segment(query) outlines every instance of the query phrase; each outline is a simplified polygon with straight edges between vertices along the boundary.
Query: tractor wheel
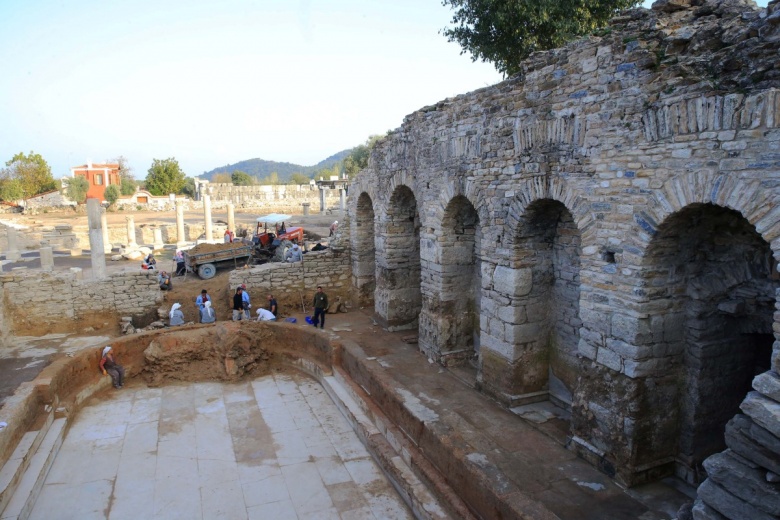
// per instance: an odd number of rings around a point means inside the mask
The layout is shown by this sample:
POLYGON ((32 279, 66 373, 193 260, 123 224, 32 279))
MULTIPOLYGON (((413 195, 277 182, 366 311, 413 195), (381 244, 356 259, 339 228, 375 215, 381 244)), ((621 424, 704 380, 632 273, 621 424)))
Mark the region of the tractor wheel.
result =
POLYGON ((201 279, 209 279, 214 277, 216 273, 216 266, 213 264, 204 264, 198 267, 198 274, 201 279))
POLYGON ((274 251, 273 261, 278 262, 285 262, 285 255, 288 249, 292 248, 293 244, 290 240, 284 239, 274 251))

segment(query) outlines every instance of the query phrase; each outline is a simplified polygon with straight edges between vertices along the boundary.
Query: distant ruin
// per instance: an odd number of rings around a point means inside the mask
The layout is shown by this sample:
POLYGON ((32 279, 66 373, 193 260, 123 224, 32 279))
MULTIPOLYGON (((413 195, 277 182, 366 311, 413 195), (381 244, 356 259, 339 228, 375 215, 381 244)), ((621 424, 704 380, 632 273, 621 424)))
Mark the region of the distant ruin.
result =
POLYGON ((420 350, 443 365, 476 360, 478 387, 508 405, 548 399, 572 411, 570 447, 629 487, 673 474, 697 485, 717 460, 718 472, 710 471, 694 510, 697 518, 767 517, 779 514, 765 497, 778 496, 777 473, 780 468, 780 354, 778 301, 780 241, 780 2, 759 10, 747 1, 659 0, 652 9, 626 11, 605 31, 557 50, 532 54, 522 73, 502 83, 426 107, 408 116, 401 127, 376 146, 368 166, 349 188, 353 282, 364 302, 373 302, 378 320, 390 330, 418 329, 420 350), (750 495, 735 484, 747 474, 760 492, 750 495), (727 454, 706 459, 729 446, 727 454))

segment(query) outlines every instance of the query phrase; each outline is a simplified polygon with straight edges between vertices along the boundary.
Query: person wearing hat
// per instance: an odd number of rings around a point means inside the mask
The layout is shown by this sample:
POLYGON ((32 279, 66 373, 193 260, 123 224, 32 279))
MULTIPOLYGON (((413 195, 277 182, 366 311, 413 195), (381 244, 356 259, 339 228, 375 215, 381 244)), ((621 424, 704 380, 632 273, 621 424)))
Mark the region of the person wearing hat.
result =
POLYGON ((243 300, 242 289, 240 285, 236 290, 236 291, 233 297, 233 308, 232 317, 233 321, 240 321, 244 314, 243 300))
POLYGON ((213 308, 211 308, 212 302, 210 301, 206 301, 200 311, 200 323, 214 323, 216 320, 216 314, 213 308))
POLYGON ((331 225, 329 229, 330 233, 329 236, 331 237, 334 235, 338 228, 338 221, 334 221, 331 225))
POLYGON ((251 316, 250 309, 251 309, 250 296, 245 284, 241 284, 242 294, 242 304, 244 311, 244 319, 251 320, 251 316))
POLYGON ((291 249, 286 252, 285 259, 288 263, 293 263, 302 261, 302 254, 298 245, 294 244, 291 249))
POLYGON ((170 326, 178 326, 184 324, 184 317, 182 311, 180 310, 181 306, 179 303, 174 303, 170 310, 169 317, 170 318, 169 323, 170 326))
POLYGON ((125 372, 123 367, 115 362, 112 352, 112 347, 109 345, 104 347, 99 365, 103 375, 111 375, 113 386, 118 389, 123 387, 125 372))

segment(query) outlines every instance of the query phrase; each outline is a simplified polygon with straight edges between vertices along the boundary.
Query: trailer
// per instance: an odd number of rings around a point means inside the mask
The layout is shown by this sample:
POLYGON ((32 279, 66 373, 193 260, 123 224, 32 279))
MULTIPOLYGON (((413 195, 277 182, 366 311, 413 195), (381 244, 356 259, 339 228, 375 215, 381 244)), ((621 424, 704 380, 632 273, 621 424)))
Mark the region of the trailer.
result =
POLYGON ((219 266, 223 267, 227 264, 235 268, 241 265, 247 265, 251 262, 253 254, 254 246, 236 243, 228 244, 201 244, 189 250, 183 251, 186 268, 188 272, 196 272, 201 279, 209 279, 214 277, 219 266))

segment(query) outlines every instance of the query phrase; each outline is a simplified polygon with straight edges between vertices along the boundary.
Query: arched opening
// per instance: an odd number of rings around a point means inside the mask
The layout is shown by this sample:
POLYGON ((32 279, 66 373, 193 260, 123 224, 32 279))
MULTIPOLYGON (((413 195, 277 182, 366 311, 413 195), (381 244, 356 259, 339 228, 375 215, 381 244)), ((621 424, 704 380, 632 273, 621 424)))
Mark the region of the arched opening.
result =
POLYGON ((439 300, 438 321, 438 349, 445 364, 450 359, 464 359, 473 358, 479 353, 481 274, 478 253, 480 249, 479 217, 474 207, 465 196, 457 196, 450 201, 445 210, 440 230, 436 232, 437 244, 440 249, 440 282, 437 295, 439 300))
POLYGON ((668 377, 658 379, 657 391, 670 397, 656 429, 659 450, 675 457, 677 474, 690 483, 697 483, 705 478, 701 465, 705 458, 724 449, 724 426, 739 410, 739 405, 749 391, 754 376, 769 369, 774 338, 772 326, 778 275, 770 246, 739 212, 711 204, 693 204, 672 215, 660 226, 647 251, 645 265, 648 304, 653 322, 653 356, 663 363, 668 377))
POLYGON ((362 305, 372 305, 374 300, 374 293, 376 286, 376 259, 375 236, 375 227, 373 203, 369 195, 364 192, 358 198, 354 222, 354 237, 352 245, 353 279, 353 286, 357 288, 359 292, 358 296, 362 305))
POLYGON ((375 305, 379 319, 388 330, 417 329, 421 305, 420 274, 420 223, 415 196, 407 186, 401 185, 395 189, 390 199, 385 220, 381 222, 382 232, 377 243, 384 254, 377 256, 376 300, 375 305))
POLYGON ((518 277, 518 283, 529 285, 513 303, 523 331, 515 340, 521 366, 518 375, 519 393, 526 394, 547 390, 551 400, 568 409, 571 405, 572 393, 575 388, 578 374, 577 363, 577 352, 581 322, 579 314, 580 284, 580 233, 569 210, 561 202, 545 199, 530 204, 521 219, 516 234, 515 269, 528 274, 518 277))

